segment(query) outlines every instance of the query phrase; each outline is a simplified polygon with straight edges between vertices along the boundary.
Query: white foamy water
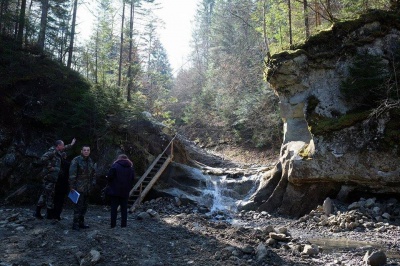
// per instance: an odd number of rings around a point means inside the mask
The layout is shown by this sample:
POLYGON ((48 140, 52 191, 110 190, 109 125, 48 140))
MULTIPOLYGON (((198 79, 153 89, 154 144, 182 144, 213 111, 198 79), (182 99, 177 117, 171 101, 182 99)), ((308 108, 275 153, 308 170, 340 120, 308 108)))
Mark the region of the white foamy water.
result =
POLYGON ((209 207, 211 212, 222 211, 236 211, 237 208, 235 200, 229 196, 229 191, 227 187, 226 176, 219 177, 215 176, 209 176, 209 179, 206 180, 207 188, 203 191, 203 195, 207 198, 211 198, 211 205, 207 207, 209 207))
POLYGON ((262 171, 256 173, 248 176, 226 175, 210 175, 199 169, 190 167, 185 165, 174 163, 180 168, 184 174, 180 173, 180 175, 171 181, 170 181, 173 185, 168 188, 163 188, 161 191, 182 199, 188 199, 200 205, 207 207, 211 213, 225 212, 226 213, 233 213, 237 211, 239 206, 241 206, 252 200, 251 197, 257 189, 262 178, 262 171))
POLYGON ((239 205, 254 192, 255 187, 254 183, 256 182, 257 176, 244 177, 232 179, 230 179, 225 176, 207 176, 206 179, 207 188, 203 190, 203 196, 202 203, 209 208, 211 212, 216 212, 220 211, 225 212, 236 212, 239 205), (250 189, 245 189, 249 186, 244 183, 249 182, 253 184, 250 189))

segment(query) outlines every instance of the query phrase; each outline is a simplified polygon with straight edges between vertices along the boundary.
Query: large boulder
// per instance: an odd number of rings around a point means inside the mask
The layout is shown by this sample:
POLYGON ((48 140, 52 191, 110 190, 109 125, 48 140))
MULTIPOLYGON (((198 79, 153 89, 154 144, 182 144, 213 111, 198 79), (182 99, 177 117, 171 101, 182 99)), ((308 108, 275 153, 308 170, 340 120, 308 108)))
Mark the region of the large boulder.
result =
MULTIPOLYGON (((393 23, 398 15, 382 12, 374 12, 354 21, 335 25, 330 31, 321 33, 296 50, 274 55, 269 62, 266 74, 270 84, 280 99, 281 114, 284 124, 284 136, 279 162, 273 172, 266 174, 257 191, 252 197, 252 201, 241 208, 264 210, 294 216, 299 216, 308 212, 327 197, 336 197, 340 191, 343 197, 343 187, 348 193, 400 194, 400 168, 399 147, 390 142, 388 129, 397 123, 399 117, 390 112, 377 117, 370 117, 368 112, 354 112, 356 106, 343 96, 340 90, 341 83, 349 76, 349 69, 357 55, 367 54, 385 57, 392 55, 400 48, 400 23, 393 23)), ((389 70, 389 61, 383 60, 389 70)))

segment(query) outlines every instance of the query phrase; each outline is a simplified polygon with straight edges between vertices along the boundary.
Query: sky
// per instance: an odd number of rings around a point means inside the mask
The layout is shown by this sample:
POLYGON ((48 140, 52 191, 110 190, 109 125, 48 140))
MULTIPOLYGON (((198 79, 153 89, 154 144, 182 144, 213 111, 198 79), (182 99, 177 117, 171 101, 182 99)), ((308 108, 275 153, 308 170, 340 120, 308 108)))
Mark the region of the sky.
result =
POLYGON ((159 30, 161 41, 167 51, 170 62, 174 72, 177 72, 181 66, 185 64, 190 51, 190 42, 192 34, 192 28, 195 14, 199 0, 162 0, 162 8, 156 11, 156 13, 165 23, 165 28, 159 30))
MULTIPOLYGON (((156 16, 163 20, 165 24, 163 28, 158 29, 159 36, 162 43, 167 52, 170 63, 174 74, 186 63, 190 52, 190 42, 192 34, 192 29, 195 13, 197 8, 197 4, 201 0, 159 0, 160 8, 155 11, 156 16)), ((79 8, 78 8, 77 21, 78 26, 77 31, 85 40, 91 34, 93 17, 88 10, 90 9, 94 10, 93 5, 91 4, 85 4, 79 8)))

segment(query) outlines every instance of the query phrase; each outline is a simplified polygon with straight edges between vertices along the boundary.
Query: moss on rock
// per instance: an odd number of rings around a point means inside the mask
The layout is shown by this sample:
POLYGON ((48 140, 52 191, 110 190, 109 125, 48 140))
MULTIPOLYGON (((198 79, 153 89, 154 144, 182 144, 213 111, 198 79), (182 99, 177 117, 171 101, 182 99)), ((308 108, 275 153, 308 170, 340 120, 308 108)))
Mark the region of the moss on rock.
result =
POLYGON ((324 117, 314 113, 307 121, 309 126, 310 132, 315 135, 321 135, 328 134, 333 131, 337 131, 351 126, 364 120, 367 119, 370 113, 369 111, 364 111, 362 112, 358 112, 346 114, 341 116, 337 118, 330 118, 324 117))

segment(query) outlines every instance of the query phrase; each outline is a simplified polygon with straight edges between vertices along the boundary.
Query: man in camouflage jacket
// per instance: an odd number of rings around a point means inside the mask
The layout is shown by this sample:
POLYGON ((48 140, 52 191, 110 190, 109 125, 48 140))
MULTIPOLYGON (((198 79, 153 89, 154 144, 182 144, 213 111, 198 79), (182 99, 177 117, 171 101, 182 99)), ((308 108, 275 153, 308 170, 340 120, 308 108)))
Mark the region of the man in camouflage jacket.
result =
POLYGON ((89 226, 84 223, 84 217, 86 213, 88 205, 88 197, 91 191, 96 184, 95 169, 95 165, 91 158, 89 157, 90 153, 90 146, 82 146, 81 154, 73 159, 69 171, 69 186, 71 191, 76 190, 80 195, 78 201, 75 205, 74 208, 73 226, 72 229, 79 231, 80 228, 89 228, 89 226))
POLYGON ((53 217, 55 185, 57 181, 61 166, 62 157, 61 153, 65 150, 69 149, 75 144, 76 139, 74 138, 71 143, 65 146, 63 140, 58 140, 55 142, 55 146, 51 147, 46 153, 41 156, 41 161, 44 166, 42 171, 44 187, 41 195, 38 201, 36 209, 34 216, 39 219, 43 218, 41 214, 41 210, 45 205, 47 208, 47 219, 53 219, 53 217))

